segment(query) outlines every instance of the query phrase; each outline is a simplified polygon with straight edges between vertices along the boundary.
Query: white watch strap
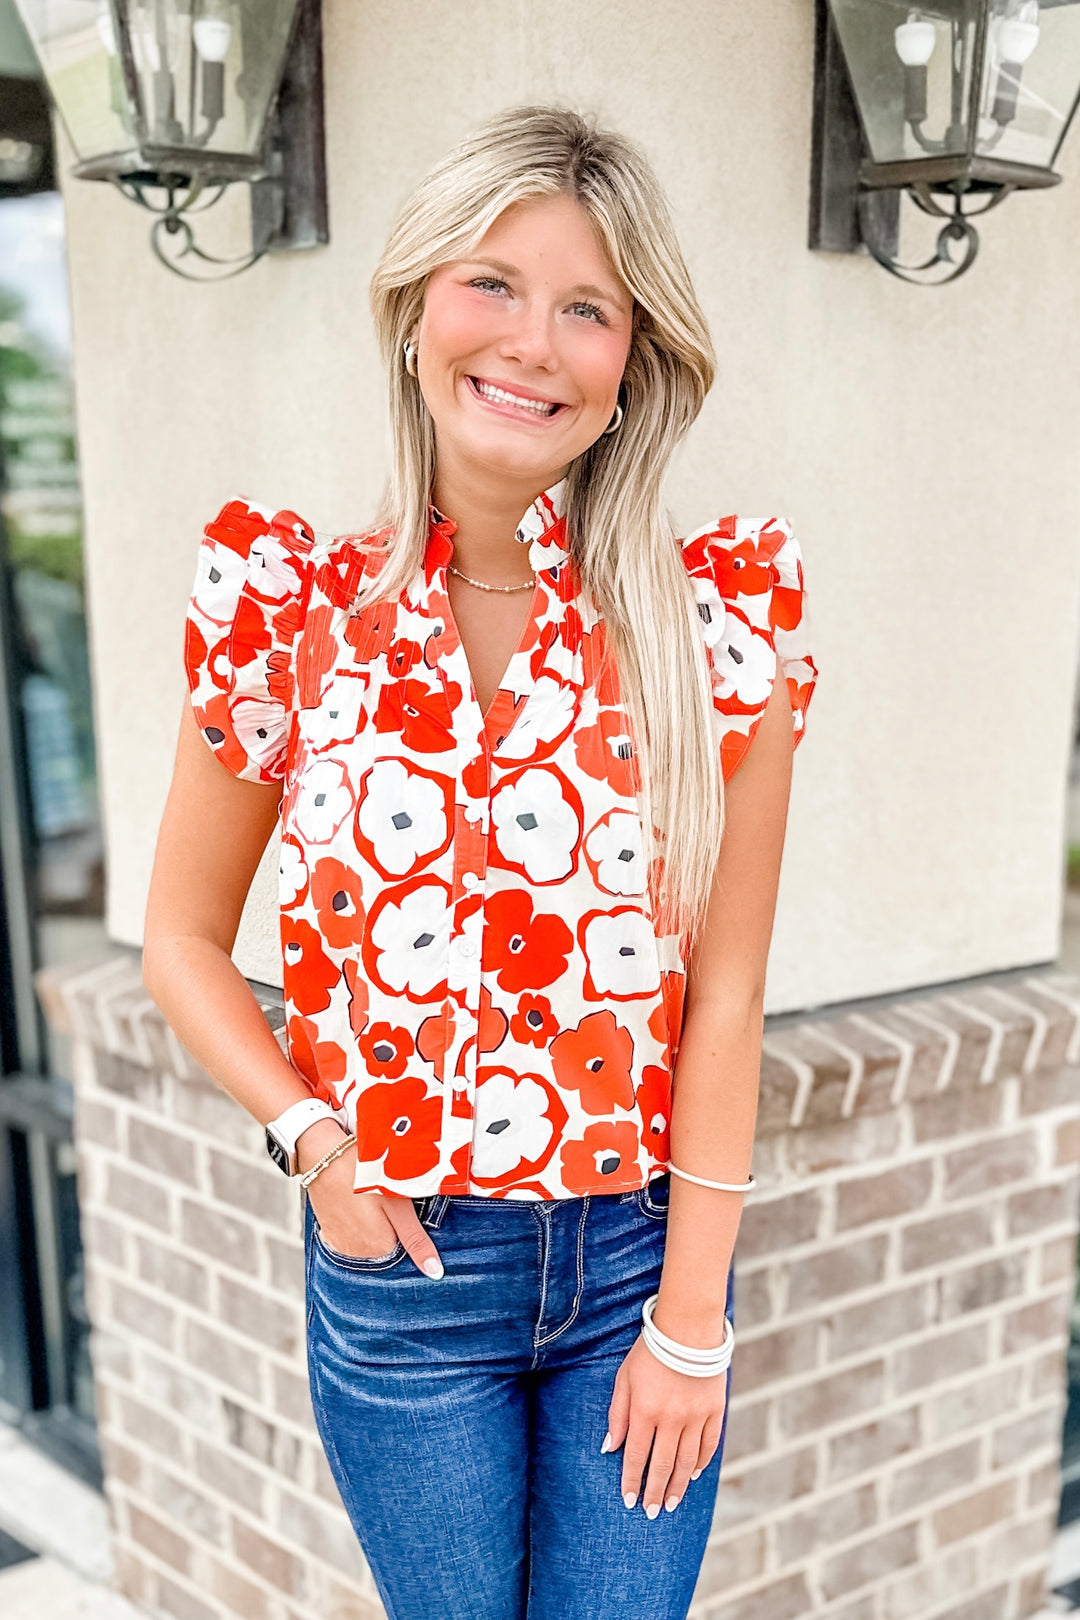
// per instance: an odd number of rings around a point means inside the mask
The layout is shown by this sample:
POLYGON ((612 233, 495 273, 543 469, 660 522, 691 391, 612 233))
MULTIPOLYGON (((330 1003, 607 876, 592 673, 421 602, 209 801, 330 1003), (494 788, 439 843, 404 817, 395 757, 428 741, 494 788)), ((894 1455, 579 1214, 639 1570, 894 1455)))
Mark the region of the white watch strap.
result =
POLYGON ((330 1118, 340 1123, 337 1112, 323 1100, 314 1097, 301 1100, 291 1105, 277 1118, 269 1123, 268 1127, 291 1155, 295 1153, 298 1138, 307 1128, 321 1118, 330 1118))

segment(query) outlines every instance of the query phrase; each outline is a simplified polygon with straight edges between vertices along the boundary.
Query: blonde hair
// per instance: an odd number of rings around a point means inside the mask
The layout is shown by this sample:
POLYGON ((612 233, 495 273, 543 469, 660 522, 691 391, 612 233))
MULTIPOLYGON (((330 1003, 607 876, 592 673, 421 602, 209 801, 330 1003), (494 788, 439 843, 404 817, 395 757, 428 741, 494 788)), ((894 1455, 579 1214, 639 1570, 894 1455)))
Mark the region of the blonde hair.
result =
POLYGON ((393 464, 380 518, 390 532, 387 558, 367 600, 398 595, 421 565, 428 534, 428 503, 435 471, 434 428, 418 384, 402 364, 403 345, 420 320, 428 274, 450 260, 466 257, 508 206, 528 198, 568 194, 584 209, 635 304, 633 335, 620 393, 625 412, 619 432, 601 437, 570 466, 566 494, 567 539, 585 590, 602 616, 637 754, 641 811, 649 885, 660 930, 691 936, 701 923, 711 891, 724 820, 723 782, 700 619, 676 538, 661 501, 661 484, 672 454, 701 408, 716 369, 711 340, 672 226, 665 198, 647 161, 632 143, 567 109, 526 106, 507 110, 467 137, 433 168, 412 193, 391 233, 370 283, 374 323, 388 372, 393 464))

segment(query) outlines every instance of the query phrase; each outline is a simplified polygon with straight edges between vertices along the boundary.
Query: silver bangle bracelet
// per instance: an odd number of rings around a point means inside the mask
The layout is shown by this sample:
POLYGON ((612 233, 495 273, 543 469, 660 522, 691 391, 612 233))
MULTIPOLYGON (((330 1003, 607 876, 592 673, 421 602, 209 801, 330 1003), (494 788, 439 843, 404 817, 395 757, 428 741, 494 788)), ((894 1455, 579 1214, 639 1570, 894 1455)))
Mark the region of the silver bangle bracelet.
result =
POLYGON ((729 1318, 725 1317, 725 1336, 721 1346, 704 1348, 683 1345, 663 1333, 653 1323, 653 1314, 659 1295, 655 1292, 644 1303, 642 1309, 642 1336, 652 1354, 665 1365, 691 1376, 715 1376, 727 1370, 733 1355, 735 1339, 733 1326, 729 1318))
POLYGON ((710 1180, 687 1172, 676 1167, 669 1161, 667 1166, 669 1173, 700 1185, 720 1190, 726 1190, 740 1192, 748 1191, 756 1185, 756 1181, 752 1174, 746 1182, 740 1184, 710 1180))

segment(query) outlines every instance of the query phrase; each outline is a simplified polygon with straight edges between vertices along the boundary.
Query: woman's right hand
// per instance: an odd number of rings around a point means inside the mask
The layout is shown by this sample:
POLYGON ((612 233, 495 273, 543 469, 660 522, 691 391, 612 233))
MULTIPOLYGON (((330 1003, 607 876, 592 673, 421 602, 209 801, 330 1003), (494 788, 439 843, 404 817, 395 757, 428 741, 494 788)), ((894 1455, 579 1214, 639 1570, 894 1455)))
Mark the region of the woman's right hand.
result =
MULTIPOLYGON (((320 1230, 328 1246, 338 1253, 352 1258, 371 1259, 389 1254, 400 1239, 417 1268, 432 1277, 442 1277, 444 1269, 436 1247, 420 1220, 411 1197, 386 1197, 378 1192, 354 1193, 355 1153, 351 1147, 324 1169, 306 1190, 320 1230)), ((298 1169, 302 1174, 341 1141, 341 1129, 331 1120, 320 1120, 303 1132, 297 1142, 298 1169)))

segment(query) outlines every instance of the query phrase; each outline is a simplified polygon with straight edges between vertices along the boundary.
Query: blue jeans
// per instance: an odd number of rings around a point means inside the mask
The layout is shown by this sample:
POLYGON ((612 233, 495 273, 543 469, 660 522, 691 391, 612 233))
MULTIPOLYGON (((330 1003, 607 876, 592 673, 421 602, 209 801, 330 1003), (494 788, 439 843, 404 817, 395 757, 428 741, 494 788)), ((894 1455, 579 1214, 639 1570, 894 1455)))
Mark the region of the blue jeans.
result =
MULTIPOLYGON (((671 1177, 665 1175, 644 1190, 535 1202, 435 1194, 413 1200, 442 1257, 446 1275, 436 1281, 421 1274, 400 1243, 385 1257, 362 1259, 337 1254, 324 1243, 309 1202, 306 1207, 307 1349, 314 1413, 329 1465, 391 1620, 685 1620, 710 1531, 727 1423, 726 1409, 717 1452, 674 1510, 648 1520, 640 1503, 628 1511, 620 1493, 623 1450, 601 1454, 616 1371, 638 1335, 642 1302, 659 1287, 671 1177)), ((726 1312, 732 1316, 733 1272, 728 1272, 726 1312)))

